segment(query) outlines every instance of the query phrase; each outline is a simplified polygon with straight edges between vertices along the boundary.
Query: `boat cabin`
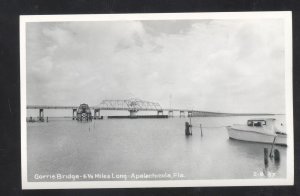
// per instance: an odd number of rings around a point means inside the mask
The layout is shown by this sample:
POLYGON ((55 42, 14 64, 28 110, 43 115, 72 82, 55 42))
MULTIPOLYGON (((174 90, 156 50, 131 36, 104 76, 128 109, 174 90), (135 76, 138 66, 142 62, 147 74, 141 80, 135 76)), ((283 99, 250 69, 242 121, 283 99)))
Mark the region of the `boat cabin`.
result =
POLYGON ((273 124, 273 122, 276 120, 272 118, 268 118, 270 119, 251 119, 247 121, 247 125, 253 127, 260 127, 273 124))

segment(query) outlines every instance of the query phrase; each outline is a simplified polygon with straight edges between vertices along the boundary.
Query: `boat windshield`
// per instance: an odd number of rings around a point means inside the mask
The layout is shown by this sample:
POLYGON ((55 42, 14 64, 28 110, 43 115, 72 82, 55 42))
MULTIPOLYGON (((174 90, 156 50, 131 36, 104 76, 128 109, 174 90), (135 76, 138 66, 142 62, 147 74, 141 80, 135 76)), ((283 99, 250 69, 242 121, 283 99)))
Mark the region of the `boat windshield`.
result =
POLYGON ((266 121, 264 120, 248 120, 247 125, 250 126, 260 127, 264 125, 266 125, 266 121))

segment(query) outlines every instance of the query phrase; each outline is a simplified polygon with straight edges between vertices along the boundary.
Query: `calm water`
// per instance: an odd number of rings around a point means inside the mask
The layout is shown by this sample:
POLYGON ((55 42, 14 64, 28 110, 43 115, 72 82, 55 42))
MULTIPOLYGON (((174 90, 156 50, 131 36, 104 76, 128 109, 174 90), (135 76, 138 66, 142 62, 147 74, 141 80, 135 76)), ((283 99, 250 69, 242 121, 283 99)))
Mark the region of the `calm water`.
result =
MULTIPOLYGON (((203 129, 203 137, 201 137, 200 128, 194 127, 192 136, 185 136, 184 123, 190 119, 184 118, 154 119, 117 119, 97 120, 89 123, 85 123, 64 119, 52 119, 47 123, 28 123, 28 181, 50 181, 54 179, 34 179, 39 175, 79 175, 81 180, 117 180, 110 178, 100 178, 99 175, 119 175, 119 180, 137 180, 130 175, 143 174, 172 174, 172 177, 150 178, 145 180, 192 179, 233 179, 256 178, 286 178, 286 155, 287 147, 275 146, 280 152, 280 164, 269 163, 269 167, 265 169, 263 151, 265 147, 271 148, 271 145, 237 141, 228 138, 225 126, 237 123, 244 123, 251 117, 202 117, 192 118, 192 124, 198 126, 202 123, 203 129), (85 174, 92 176, 98 175, 98 179, 82 179, 85 174), (174 173, 179 173, 181 177, 173 176, 174 173), (260 176, 264 172, 269 175, 260 176)), ((274 116, 280 122, 284 122, 284 116, 274 116)), ((63 178, 68 181, 73 179, 63 178)))

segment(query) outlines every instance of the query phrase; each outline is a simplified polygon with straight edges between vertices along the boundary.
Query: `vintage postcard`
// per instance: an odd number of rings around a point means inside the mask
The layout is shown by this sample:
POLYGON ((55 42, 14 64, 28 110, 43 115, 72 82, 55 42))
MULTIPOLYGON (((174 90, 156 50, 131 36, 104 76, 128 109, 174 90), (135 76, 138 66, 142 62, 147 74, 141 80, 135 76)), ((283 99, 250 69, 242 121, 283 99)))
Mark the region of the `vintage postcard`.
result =
POLYGON ((21 119, 22 189, 108 188, 139 187, 184 187, 294 185, 293 105, 292 88, 292 12, 226 12, 220 13, 109 14, 89 15, 50 15, 20 16, 21 119))

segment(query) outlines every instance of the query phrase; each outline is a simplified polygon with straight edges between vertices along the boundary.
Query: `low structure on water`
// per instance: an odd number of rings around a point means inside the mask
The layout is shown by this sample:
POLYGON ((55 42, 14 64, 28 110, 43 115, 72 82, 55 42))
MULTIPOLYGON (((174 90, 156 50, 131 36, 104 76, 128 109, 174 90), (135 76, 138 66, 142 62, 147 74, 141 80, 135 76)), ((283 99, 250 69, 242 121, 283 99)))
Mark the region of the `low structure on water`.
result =
POLYGON ((80 105, 77 110, 76 120, 79 121, 92 121, 92 117, 93 119, 91 111, 88 105, 88 104, 83 103, 83 104, 80 105))

